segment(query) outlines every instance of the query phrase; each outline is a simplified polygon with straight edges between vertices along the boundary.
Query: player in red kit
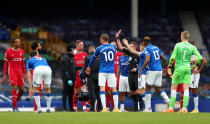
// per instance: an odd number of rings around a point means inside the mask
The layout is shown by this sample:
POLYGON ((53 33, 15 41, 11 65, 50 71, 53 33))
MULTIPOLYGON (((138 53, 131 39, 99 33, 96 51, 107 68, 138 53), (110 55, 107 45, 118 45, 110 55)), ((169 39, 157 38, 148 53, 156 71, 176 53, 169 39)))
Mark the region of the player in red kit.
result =
MULTIPOLYGON (((85 53, 84 51, 83 53, 84 45, 83 41, 79 40, 77 40, 76 43, 76 49, 74 54, 74 58, 76 67, 76 80, 74 86, 74 90, 73 103, 73 107, 75 111, 77 111, 78 95, 80 93, 82 85, 82 81, 80 79, 79 74, 80 70, 84 67, 84 62, 85 58, 87 55, 86 51, 85 53)), ((86 101, 82 101, 83 111, 89 111, 86 108, 86 101)))
POLYGON ((12 45, 13 47, 8 49, 5 54, 4 69, 4 75, 3 79, 6 83, 7 79, 7 69, 8 71, 10 83, 12 90, 12 103, 13 111, 19 111, 17 104, 17 101, 19 101, 21 97, 24 92, 24 88, 23 71, 25 75, 25 79, 27 79, 26 70, 24 60, 24 52, 21 48, 20 50, 21 44, 21 43, 20 39, 16 39, 12 41, 12 45), (18 91, 17 93, 17 89, 18 87, 18 91))
MULTIPOLYGON (((111 92, 111 88, 107 86, 107 83, 105 89, 106 93, 106 97, 107 109, 109 112, 110 106, 111 102, 113 107, 114 107, 113 97, 111 92)), ((114 67, 115 71, 115 75, 117 75, 117 71, 119 63, 119 61, 120 57, 124 54, 120 52, 118 50, 115 55, 115 60, 114 64, 115 62, 114 67)), ((117 89, 119 86, 119 77, 121 76, 118 76, 117 79, 117 89)), ((117 47, 116 42, 112 42, 110 43, 116 46, 117 49, 117 47)))
MULTIPOLYGON (((31 45, 32 50, 33 50, 37 52, 37 57, 41 57, 39 54, 39 50, 41 50, 41 46, 39 42, 35 41, 37 42, 33 42, 31 45)), ((44 81, 41 85, 40 83, 39 94, 40 98, 42 95, 42 91, 44 88, 44 81)), ((37 106, 34 98, 34 111, 37 111, 37 106)), ((33 70, 31 70, 31 78, 33 81, 33 70)))
MULTIPOLYGON (((180 92, 180 111, 182 109, 183 105, 183 99, 184 93, 183 82, 182 84, 178 84, 177 88, 177 92, 180 92)), ((171 79, 173 77, 172 72, 172 70, 167 67, 167 70, 170 77, 171 79)), ((173 61, 175 62, 171 65, 174 67, 175 67, 175 64, 176 60, 173 61)))

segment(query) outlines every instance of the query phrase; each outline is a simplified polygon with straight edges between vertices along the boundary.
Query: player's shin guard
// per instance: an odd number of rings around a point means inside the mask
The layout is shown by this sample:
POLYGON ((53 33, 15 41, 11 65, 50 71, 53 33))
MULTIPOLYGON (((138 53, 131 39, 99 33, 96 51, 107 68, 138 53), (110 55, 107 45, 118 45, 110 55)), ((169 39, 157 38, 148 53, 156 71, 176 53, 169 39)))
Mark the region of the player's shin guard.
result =
POLYGON ((46 96, 47 108, 49 111, 51 104, 51 93, 47 93, 46 96))
POLYGON ((170 100, 166 93, 162 90, 160 90, 160 94, 161 96, 168 105, 170 101, 170 100))
POLYGON ((40 97, 38 92, 35 92, 34 94, 34 98, 37 106, 38 112, 41 108, 40 101, 40 97))
POLYGON ((114 107, 114 108, 118 108, 118 92, 114 92, 113 95, 114 107))
POLYGON ((146 102, 147 106, 146 104, 147 108, 145 109, 149 110, 147 109, 151 109, 151 92, 150 91, 146 91, 146 102))
POLYGON ((174 106, 176 99, 177 91, 175 90, 171 90, 171 93, 170 104, 169 108, 172 109, 174 108, 174 106))
POLYGON ((186 109, 188 104, 189 98, 189 89, 185 90, 184 89, 184 94, 183 105, 183 109, 186 109))
POLYGON ((103 108, 106 109, 106 103, 105 96, 105 92, 104 91, 100 91, 100 96, 103 108))
POLYGON ((78 100, 78 94, 74 94, 73 99, 73 104, 74 110, 77 106, 78 100))
POLYGON ((194 105, 194 109, 197 110, 198 110, 198 94, 193 94, 194 105))
POLYGON ((21 91, 20 90, 17 94, 17 101, 19 101, 20 100, 22 95, 23 95, 23 92, 21 91))
POLYGON ((17 108, 17 92, 16 94, 17 91, 16 90, 12 90, 12 104, 14 108, 17 108))

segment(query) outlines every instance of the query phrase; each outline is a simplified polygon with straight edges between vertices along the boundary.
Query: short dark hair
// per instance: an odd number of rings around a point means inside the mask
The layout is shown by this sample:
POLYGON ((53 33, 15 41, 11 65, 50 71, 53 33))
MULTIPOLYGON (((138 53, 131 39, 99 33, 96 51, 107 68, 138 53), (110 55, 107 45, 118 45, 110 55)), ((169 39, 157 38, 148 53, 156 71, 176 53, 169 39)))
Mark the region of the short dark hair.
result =
POLYGON ((20 38, 15 38, 11 41, 13 45, 13 42, 14 44, 16 40, 20 38))
POLYGON ((143 41, 148 42, 148 43, 151 42, 151 38, 147 36, 143 38, 143 41))
POLYGON ((128 44, 132 44, 136 47, 138 47, 137 43, 133 41, 128 44))
POLYGON ((30 58, 31 57, 37 56, 37 52, 33 50, 30 54, 30 58))
POLYGON ((36 41, 32 43, 31 46, 32 50, 36 50, 36 49, 38 46, 39 42, 37 41, 36 41))
POLYGON ((105 41, 106 42, 110 41, 109 40, 109 35, 107 34, 102 34, 100 38, 101 39, 105 41))

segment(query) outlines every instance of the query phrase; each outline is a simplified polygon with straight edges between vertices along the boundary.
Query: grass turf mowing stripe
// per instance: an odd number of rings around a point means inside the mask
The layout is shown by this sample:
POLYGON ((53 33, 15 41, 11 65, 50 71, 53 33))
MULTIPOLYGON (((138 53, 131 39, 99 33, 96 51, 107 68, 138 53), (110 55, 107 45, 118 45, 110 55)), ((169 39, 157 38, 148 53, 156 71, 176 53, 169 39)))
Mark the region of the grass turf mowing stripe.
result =
POLYGON ((210 113, 201 113, 197 114, 185 113, 147 113, 137 112, 115 113, 102 113, 96 112, 98 113, 90 112, 85 113, 83 112, 59 112, 45 113, 37 114, 33 112, 0 112, 0 120, 1 124, 48 124, 46 123, 53 124, 118 124, 116 123, 123 124, 135 124, 140 123, 145 124, 143 123, 152 124, 176 124, 181 123, 188 124, 209 123, 210 121, 210 113))

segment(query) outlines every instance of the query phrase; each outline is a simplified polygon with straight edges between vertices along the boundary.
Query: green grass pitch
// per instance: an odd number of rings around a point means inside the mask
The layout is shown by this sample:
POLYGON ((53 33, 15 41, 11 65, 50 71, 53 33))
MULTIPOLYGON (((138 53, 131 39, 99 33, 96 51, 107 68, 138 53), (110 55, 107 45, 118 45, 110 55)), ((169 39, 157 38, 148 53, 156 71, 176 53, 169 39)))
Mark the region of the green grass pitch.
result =
POLYGON ((186 113, 153 113, 133 112, 116 113, 108 112, 110 113, 88 112, 87 113, 81 112, 59 112, 45 113, 37 114, 33 112, 0 112, 0 123, 3 124, 209 124, 210 122, 210 113, 200 113, 196 114, 186 113))

